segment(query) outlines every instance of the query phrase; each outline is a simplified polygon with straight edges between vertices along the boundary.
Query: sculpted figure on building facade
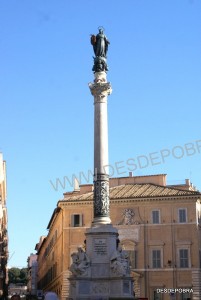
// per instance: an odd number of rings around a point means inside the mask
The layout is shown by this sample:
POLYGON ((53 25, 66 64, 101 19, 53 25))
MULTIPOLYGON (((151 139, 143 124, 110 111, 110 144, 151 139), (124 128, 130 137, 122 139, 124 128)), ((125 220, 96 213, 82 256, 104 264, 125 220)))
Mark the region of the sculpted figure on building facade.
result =
POLYGON ((95 56, 94 59, 94 65, 92 70, 95 72, 108 71, 107 62, 106 63, 107 56, 108 46, 110 43, 106 36, 105 37, 104 31, 102 27, 99 27, 99 33, 96 35, 92 34, 91 37, 91 44, 92 44, 95 56))
POLYGON ((119 225, 129 225, 138 224, 138 222, 134 222, 134 218, 135 214, 133 210, 133 209, 128 208, 124 210, 123 213, 123 217, 121 221, 120 220, 119 225))
POLYGON ((72 275, 78 276, 87 275, 88 269, 90 265, 90 261, 87 255, 81 247, 78 247, 78 252, 73 252, 71 256, 73 261, 72 265, 70 267, 70 271, 74 274, 72 275))
POLYGON ((129 265, 129 260, 128 255, 126 251, 122 250, 122 248, 119 244, 118 247, 116 251, 113 254, 110 260, 111 261, 111 265, 110 263, 112 273, 117 276, 124 276, 128 275, 130 270, 129 265))
POLYGON ((134 213, 132 209, 125 209, 124 212, 124 224, 127 225, 132 225, 134 222, 134 213))

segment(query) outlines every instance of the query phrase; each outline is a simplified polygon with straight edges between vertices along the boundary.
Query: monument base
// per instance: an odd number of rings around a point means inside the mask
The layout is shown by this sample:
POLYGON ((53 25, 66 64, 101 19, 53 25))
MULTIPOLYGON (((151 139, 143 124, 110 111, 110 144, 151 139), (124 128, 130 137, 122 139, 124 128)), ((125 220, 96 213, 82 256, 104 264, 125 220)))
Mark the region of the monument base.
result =
POLYGON ((111 224, 106 225, 101 225, 98 227, 93 227, 86 230, 86 252, 82 249, 78 247, 78 252, 72 254, 73 262, 70 269, 72 273, 72 275, 70 279, 71 285, 70 297, 74 300, 101 300, 134 299, 133 292, 133 281, 130 275, 130 270, 128 257, 125 251, 123 251, 119 245, 118 232, 111 224))

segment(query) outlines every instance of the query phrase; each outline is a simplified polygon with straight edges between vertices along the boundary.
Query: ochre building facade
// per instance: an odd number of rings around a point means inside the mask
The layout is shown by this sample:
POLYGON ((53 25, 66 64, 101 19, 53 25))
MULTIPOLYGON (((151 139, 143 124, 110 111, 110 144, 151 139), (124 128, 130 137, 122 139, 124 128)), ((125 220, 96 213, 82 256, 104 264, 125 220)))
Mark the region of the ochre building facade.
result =
MULTIPOLYGON (((132 273, 134 280, 134 292, 136 298, 146 298, 150 300, 167 300, 171 299, 180 300, 201 300, 200 267, 200 257, 201 243, 200 239, 201 213, 201 193, 195 190, 188 180, 182 185, 166 186, 166 175, 162 175, 140 176, 133 176, 110 179, 110 214, 113 225, 118 228, 120 242, 129 255, 132 273)), ((38 290, 57 292, 60 300, 69 299, 69 283, 68 279, 70 275, 71 255, 79 247, 85 247, 85 230, 90 227, 93 220, 93 185, 81 185, 79 190, 64 194, 63 200, 59 200, 48 225, 48 235, 37 244, 38 264, 38 290)))
POLYGON ((0 298, 2 297, 4 300, 8 293, 8 273, 7 269, 8 253, 8 244, 7 217, 7 212, 6 201, 7 197, 6 188, 6 162, 3 160, 3 156, 1 152, 0 155, 0 298))

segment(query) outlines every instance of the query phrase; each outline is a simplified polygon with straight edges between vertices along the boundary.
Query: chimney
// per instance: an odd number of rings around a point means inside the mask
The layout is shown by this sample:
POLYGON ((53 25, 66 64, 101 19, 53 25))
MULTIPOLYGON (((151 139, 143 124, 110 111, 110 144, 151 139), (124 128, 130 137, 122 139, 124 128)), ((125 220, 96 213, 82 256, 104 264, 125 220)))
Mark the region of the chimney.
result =
POLYGON ((185 184, 188 186, 190 186, 190 180, 189 179, 185 179, 185 184))
POLYGON ((74 192, 76 192, 80 191, 79 182, 77 178, 75 176, 74 181, 74 192))

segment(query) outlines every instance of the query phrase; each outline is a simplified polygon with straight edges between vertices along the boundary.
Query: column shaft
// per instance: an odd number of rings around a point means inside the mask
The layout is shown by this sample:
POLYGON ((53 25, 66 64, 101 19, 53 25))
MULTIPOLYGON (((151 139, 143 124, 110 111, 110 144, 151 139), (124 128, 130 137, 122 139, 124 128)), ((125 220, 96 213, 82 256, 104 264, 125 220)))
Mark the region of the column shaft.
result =
POLYGON ((109 189, 108 158, 108 127, 107 104, 107 96, 112 92, 111 85, 106 80, 106 72, 95 72, 95 78, 94 83, 90 83, 89 85, 91 92, 94 97, 94 218, 93 225, 110 224, 111 222, 109 214, 109 189))

